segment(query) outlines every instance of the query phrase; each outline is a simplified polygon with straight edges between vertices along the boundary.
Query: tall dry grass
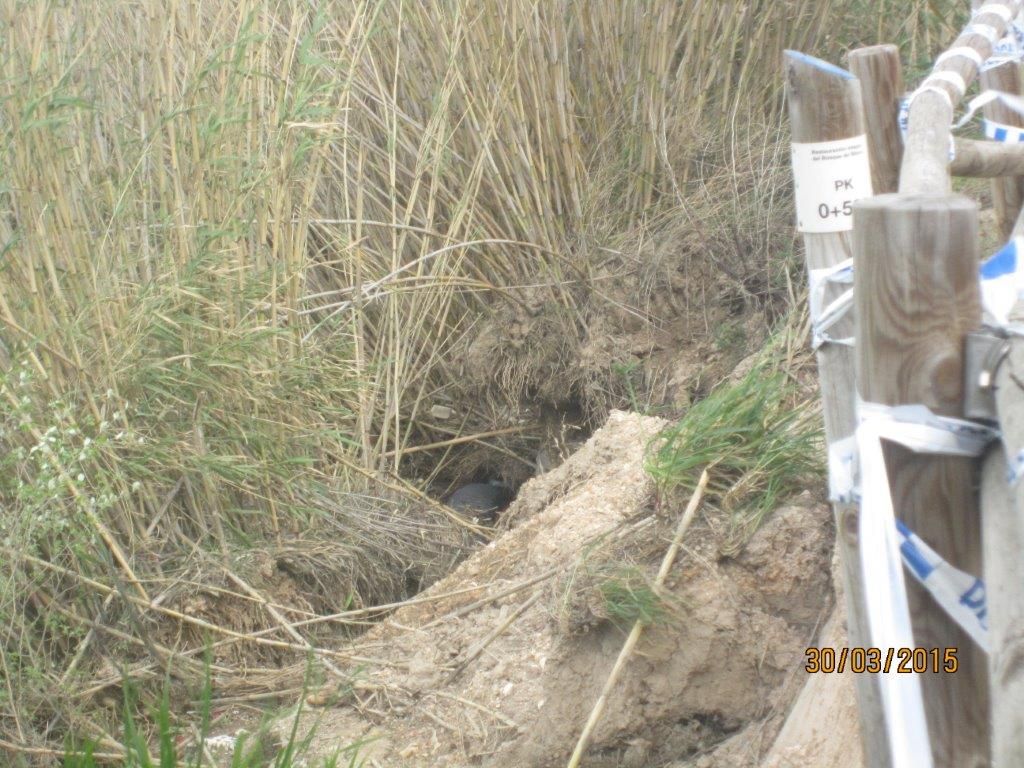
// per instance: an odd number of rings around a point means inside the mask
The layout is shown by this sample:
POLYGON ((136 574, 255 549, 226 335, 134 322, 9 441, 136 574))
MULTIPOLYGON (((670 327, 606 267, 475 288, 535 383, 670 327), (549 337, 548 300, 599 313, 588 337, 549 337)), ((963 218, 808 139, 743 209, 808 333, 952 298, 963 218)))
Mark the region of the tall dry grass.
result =
MULTIPOLYGON (((946 20, 933 3, 705 2, 387 0, 122 3, 0 0, 0 539, 0 736, 10 744, 52 747, 70 732, 119 748, 103 700, 125 674, 154 678, 171 668, 187 679, 204 638, 292 658, 304 645, 280 630, 246 642, 188 617, 189 596, 217 594, 247 607, 246 634, 281 623, 246 587, 262 573, 286 572, 311 594, 305 606, 281 606, 288 620, 402 596, 461 553, 463 530, 409 488, 432 471, 410 448, 459 435, 432 422, 428 411, 473 375, 454 366, 454 353, 499 309, 547 317, 547 358, 530 346, 494 355, 485 376, 513 402, 553 381, 581 381, 576 353, 594 318, 643 297, 611 292, 607 252, 693 263, 693 282, 719 268, 752 295, 778 277, 777 252, 791 245, 778 71, 779 51, 788 46, 836 57, 844 43, 904 39, 915 53, 944 43, 946 20)), ((265 692, 280 684, 271 667, 245 670, 219 655, 217 685, 265 692)), ((611 392, 602 370, 585 373, 598 391, 611 392)), ((493 421, 482 403, 473 423, 493 421)))

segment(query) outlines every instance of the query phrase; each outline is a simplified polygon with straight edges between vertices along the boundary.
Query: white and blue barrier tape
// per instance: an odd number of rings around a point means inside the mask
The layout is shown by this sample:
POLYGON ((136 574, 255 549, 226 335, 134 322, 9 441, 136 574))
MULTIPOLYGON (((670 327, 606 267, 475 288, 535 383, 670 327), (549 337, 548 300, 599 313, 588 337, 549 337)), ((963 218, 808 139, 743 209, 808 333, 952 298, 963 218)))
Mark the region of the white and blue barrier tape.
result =
MULTIPOLYGON (((981 108, 996 101, 1019 115, 1024 116, 1024 98, 1013 94, 989 90, 982 93, 970 101, 963 117, 953 127, 960 128, 966 125, 981 108)), ((1024 129, 1003 124, 984 117, 983 122, 983 131, 986 138, 1005 143, 1015 143, 1024 142, 1024 129)))
POLYGON ((992 55, 980 67, 982 72, 1009 61, 1021 61, 1024 55, 1024 14, 1020 14, 1010 24, 1006 35, 994 43, 992 55))
POLYGON ((1011 334, 1024 335, 1024 329, 1010 321, 1010 316, 1014 306, 1020 298, 1024 297, 1024 238, 1015 237, 981 264, 980 271, 981 293, 984 321, 989 326, 999 328, 1011 334))
MULTIPOLYGON (((863 483, 859 521, 859 542, 870 642, 875 647, 915 647, 901 557, 882 446, 882 441, 894 423, 879 416, 871 416, 858 404, 859 425, 854 435, 860 477, 863 483)), ((931 750, 919 675, 903 675, 890 671, 879 675, 880 691, 894 766, 922 765, 931 768, 931 750)))
MULTIPOLYGON (((984 36, 992 46, 992 54, 985 61, 974 47, 960 46, 947 50, 936 59, 935 66, 948 59, 958 57, 968 59, 981 73, 1008 62, 1024 62, 1024 11, 1011 20, 1009 16, 1010 11, 1002 4, 990 4, 975 11, 976 16, 983 12, 1000 14, 1008 24, 1006 35, 1000 38, 994 27, 974 22, 963 31, 984 36)), ((898 118, 901 134, 906 141, 908 126, 909 105, 917 95, 926 92, 935 92, 953 104, 948 91, 941 83, 950 86, 963 98, 967 87, 961 74, 951 70, 940 70, 930 73, 918 88, 901 99, 898 118)), ((1005 142, 1024 142, 1024 130, 985 119, 984 125, 985 136, 990 139, 1005 142)), ((1018 97, 993 91, 986 91, 970 103, 967 113, 954 127, 959 128, 966 124, 980 107, 996 99, 1005 102, 1018 97)), ((952 135, 950 141, 950 161, 956 156, 952 135)), ((1024 104, 1021 109, 1011 106, 1024 116, 1024 104)))
POLYGON ((942 558, 897 518, 896 525, 901 542, 900 547, 903 562, 907 569, 929 592, 943 608, 945 612, 957 622, 987 654, 989 650, 986 592, 983 580, 960 571, 942 558))
MULTIPOLYGON (((1024 237, 1017 237, 1007 243, 980 266, 980 279, 984 324, 1018 335, 1024 335, 1024 327, 1010 322, 1009 316, 1017 300, 1024 297, 1024 237)), ((812 348, 817 349, 826 342, 853 346, 853 338, 834 338, 829 335, 830 328, 851 310, 853 302, 853 259, 847 259, 832 267, 809 271, 809 306, 812 329, 812 348), (826 288, 831 284, 852 286, 825 305, 826 288)))
MULTIPOLYGON (((857 402, 858 426, 854 435, 829 446, 830 492, 834 501, 860 504, 859 542, 870 642, 875 647, 914 647, 913 631, 908 608, 904 566, 915 576, 940 606, 984 648, 988 645, 983 581, 954 568, 895 517, 882 445, 883 440, 897 443, 916 452, 975 457, 998 435, 997 430, 968 421, 937 416, 923 405, 886 406, 872 403, 857 402)), ((880 690, 887 721, 894 766, 931 766, 930 747, 918 676, 889 672, 880 674, 880 690)))
MULTIPOLYGON (((983 649, 988 651, 987 605, 983 580, 953 567, 895 516, 881 441, 893 441, 916 452, 977 457, 999 436, 997 430, 971 421, 939 417, 922 405, 888 406, 857 402, 858 427, 854 435, 829 446, 830 497, 835 501, 860 504, 859 539, 871 645, 879 647, 915 647, 907 602, 904 567, 923 585, 935 601, 983 649)), ((895 766, 930 766, 930 747, 918 676, 891 673, 880 676, 880 688, 895 766)), ((982 302, 987 324, 1014 332, 1010 316, 1016 302, 1024 296, 1024 239, 1013 239, 980 266, 982 302)), ((835 316, 834 306, 844 300, 847 311, 851 302, 845 293, 826 308, 819 297, 811 303, 818 338, 827 340, 825 320, 835 316)), ((823 296, 824 285, 830 280, 845 282, 852 278, 853 265, 845 262, 830 270, 819 270, 811 296, 823 296)), ((1011 461, 1010 480, 1015 483, 1024 472, 1024 454, 1011 461)))
POLYGON ((853 337, 833 338, 829 333, 830 328, 849 312, 853 303, 853 258, 847 259, 832 267, 810 270, 809 275, 809 304, 812 323, 812 348, 817 349, 825 343, 841 344, 848 346, 853 346, 853 337), (825 300, 827 287, 831 284, 852 286, 826 305, 825 300))
POLYGON ((988 119, 984 119, 984 131, 986 138, 1005 143, 1017 143, 1024 142, 1024 129, 1006 125, 995 122, 988 119))

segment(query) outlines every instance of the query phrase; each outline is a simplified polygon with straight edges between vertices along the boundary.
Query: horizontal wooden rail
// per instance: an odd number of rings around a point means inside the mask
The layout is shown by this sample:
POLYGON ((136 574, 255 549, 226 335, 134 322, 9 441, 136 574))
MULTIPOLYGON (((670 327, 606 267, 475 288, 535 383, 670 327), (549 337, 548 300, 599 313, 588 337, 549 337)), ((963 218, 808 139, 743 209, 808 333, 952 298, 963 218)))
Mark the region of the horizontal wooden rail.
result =
POLYGON ((1024 175, 1024 144, 1009 144, 1000 142, 965 139, 956 139, 954 143, 955 147, 955 156, 950 165, 950 175, 959 177, 992 178, 1019 176, 1024 175))

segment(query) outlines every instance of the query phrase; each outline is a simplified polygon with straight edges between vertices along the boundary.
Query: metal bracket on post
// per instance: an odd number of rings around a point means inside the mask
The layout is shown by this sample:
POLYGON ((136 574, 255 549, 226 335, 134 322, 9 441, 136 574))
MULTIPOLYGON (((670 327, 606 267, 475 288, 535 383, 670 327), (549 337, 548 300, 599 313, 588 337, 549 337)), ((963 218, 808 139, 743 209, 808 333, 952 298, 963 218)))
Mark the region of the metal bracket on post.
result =
POLYGON ((964 371, 965 381, 964 411, 967 418, 981 421, 998 422, 995 397, 995 375, 999 366, 1009 351, 1009 343, 1005 335, 995 330, 988 329, 967 334, 966 338, 964 371))

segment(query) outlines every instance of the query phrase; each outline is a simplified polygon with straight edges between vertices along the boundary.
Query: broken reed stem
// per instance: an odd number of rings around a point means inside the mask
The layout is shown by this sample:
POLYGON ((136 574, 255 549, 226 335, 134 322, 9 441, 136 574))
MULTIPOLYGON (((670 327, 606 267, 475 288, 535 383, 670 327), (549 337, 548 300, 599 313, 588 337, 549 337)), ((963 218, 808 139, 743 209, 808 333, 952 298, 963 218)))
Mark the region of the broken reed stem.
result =
POLYGON ((486 707, 479 703, 463 697, 441 691, 431 691, 426 694, 436 698, 443 698, 454 701, 475 709, 483 713, 488 715, 509 727, 518 730, 522 730, 522 727, 517 723, 496 710, 486 707))
MULTIPOLYGON (((61 615, 83 626, 89 627, 91 632, 101 632, 134 646, 144 648, 151 647, 157 651, 161 661, 165 662, 173 657, 181 658, 182 662, 197 665, 190 659, 186 659, 173 650, 151 640, 146 641, 110 626, 105 625, 102 621, 89 619, 68 608, 61 606, 57 601, 50 598, 43 602, 48 610, 55 611, 61 615)), ((64 683, 73 671, 70 665, 60 681, 64 683)), ((212 667, 216 672, 225 673, 231 670, 220 667, 212 667)), ((80 658, 76 655, 76 659, 80 658)))
MULTIPOLYGON (((10 753, 65 760, 69 757, 80 756, 84 753, 78 753, 46 748, 22 746, 0 739, 0 750, 10 753)), ((107 762, 124 762, 126 753, 93 752, 89 755, 95 760, 107 762)))
MULTIPOLYGON (((484 584, 434 595, 413 598, 408 600, 353 610, 291 622, 290 626, 295 629, 320 623, 333 622, 352 624, 346 617, 367 616, 408 606, 430 603, 481 591, 486 588, 484 584)), ((281 626, 273 626, 242 635, 232 636, 216 641, 206 646, 185 651, 178 654, 183 660, 208 650, 213 650, 229 645, 260 638, 281 631, 281 626)), ((526 588, 554 574, 556 569, 472 604, 471 608, 476 608, 526 588)), ((117 675, 77 694, 80 698, 84 698, 103 688, 121 681, 122 675, 117 675)), ((141 674, 147 667, 134 670, 133 675, 141 674)), ((422 628, 432 626, 434 621, 422 628)), ((241 599, 246 596, 238 595, 241 599)))
POLYGON ((477 609, 548 579, 565 569, 565 564, 550 569, 532 578, 514 585, 496 594, 488 596, 431 621, 419 628, 425 630, 443 622, 460 618, 477 609))
POLYGON ((473 661, 485 650, 487 646, 499 636, 532 606, 539 600, 543 592, 539 590, 522 604, 503 622, 490 633, 483 640, 470 650, 466 657, 451 673, 448 679, 449 683, 453 680, 473 661))
MULTIPOLYGON (((254 588, 231 571, 224 569, 227 578, 257 601, 267 612, 296 642, 305 646, 309 652, 316 653, 316 648, 296 630, 294 626, 277 610, 254 588)), ((322 658, 321 662, 325 668, 340 678, 345 679, 348 677, 327 658, 322 658)))
MULTIPOLYGON (((533 428, 529 426, 517 426, 487 431, 422 445, 413 446, 400 450, 403 455, 408 454, 468 443, 487 438, 519 433, 533 428)), ((385 458, 393 457, 398 453, 396 449, 379 454, 385 458)))
MULTIPOLYGON (((632 629, 591 712, 566 768, 578 768, 583 755, 588 746, 594 730, 604 711, 610 693, 617 682, 640 637, 644 624, 638 619, 632 629)), ((655 588, 662 586, 675 559, 686 531, 690 525, 698 507, 709 479, 708 471, 704 469, 662 562, 655 581, 655 588)))
MULTIPOLYGON (((123 592, 121 597, 127 602, 142 608, 151 610, 195 627, 213 632, 240 641, 247 641, 270 647, 307 653, 311 652, 320 657, 331 657, 350 662, 376 664, 382 666, 394 666, 382 660, 353 656, 335 651, 280 641, 235 631, 154 603, 123 592)), ((80 583, 106 595, 117 593, 118 590, 81 574, 21 552, 3 548, 4 553, 9 557, 27 562, 45 569, 75 578, 80 583)))
POLYGON ((492 531, 488 528, 474 524, 462 518, 445 505, 435 500, 411 484, 398 477, 392 476, 391 479, 383 477, 377 472, 366 468, 355 462, 343 456, 337 456, 338 461, 347 468, 389 489, 394 490, 405 495, 411 495, 441 513, 451 521, 475 534, 489 535, 492 531))
POLYGON ((85 637, 79 645, 71 661, 59 680, 59 684, 64 686, 84 658, 87 651, 98 630, 107 629, 104 625, 104 618, 114 600, 115 594, 111 592, 104 600, 96 619, 89 623, 89 629, 85 637))

